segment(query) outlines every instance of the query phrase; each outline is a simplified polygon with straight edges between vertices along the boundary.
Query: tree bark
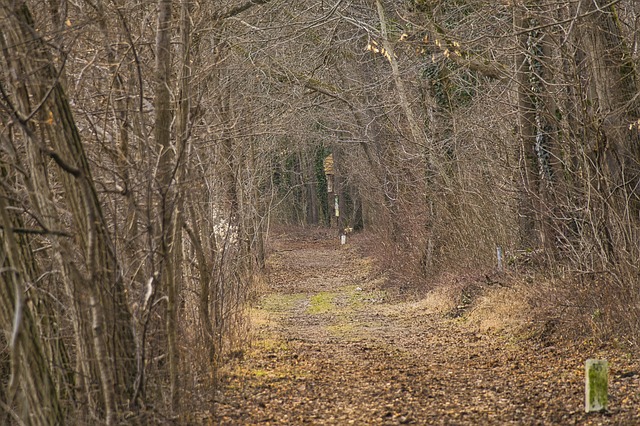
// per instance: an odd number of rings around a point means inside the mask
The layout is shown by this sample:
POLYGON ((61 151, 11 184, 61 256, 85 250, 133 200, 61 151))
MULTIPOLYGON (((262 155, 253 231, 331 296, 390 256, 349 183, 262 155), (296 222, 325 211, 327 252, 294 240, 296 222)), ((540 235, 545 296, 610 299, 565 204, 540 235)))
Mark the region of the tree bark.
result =
MULTIPOLYGON (((82 143, 67 99, 44 41, 39 37, 29 10, 25 2, 14 2, 2 5, 2 11, 10 11, 5 27, 14 38, 11 46, 22 46, 22 51, 16 52, 12 60, 25 72, 17 87, 25 93, 15 93, 15 98, 21 98, 21 108, 14 110, 14 117, 25 133, 31 151, 36 150, 52 159, 58 167, 64 190, 64 199, 68 204, 73 217, 74 233, 82 259, 82 265, 74 265, 72 258, 63 259, 62 264, 73 284, 73 292, 82 291, 98 302, 92 310, 85 299, 76 299, 76 333, 79 355, 90 355, 81 348, 92 346, 93 356, 80 361, 85 365, 93 363, 93 367, 84 368, 87 379, 101 384, 100 391, 105 422, 113 423, 120 408, 127 401, 133 379, 131 367, 133 343, 131 328, 131 317, 126 302, 122 280, 82 143), (40 118, 41 131, 48 143, 38 140, 31 121, 34 117, 40 118), (84 318, 84 312, 93 317, 93 329, 84 318), (36 110, 30 106, 30 101, 36 102, 36 110), (97 378, 93 372, 99 372, 97 378)), ((39 180, 33 190, 47 192, 47 181, 39 180)), ((49 202, 42 199, 43 205, 49 202)))
POLYGON ((637 121, 640 111, 637 96, 637 74, 631 54, 622 37, 616 6, 608 6, 606 1, 596 0, 583 3, 583 11, 587 16, 579 29, 581 45, 585 53, 588 75, 586 91, 588 96, 593 126, 587 127, 587 150, 592 173, 590 185, 597 190, 600 200, 596 200, 600 213, 594 218, 596 239, 602 255, 609 263, 615 261, 618 250, 629 253, 634 251, 637 244, 634 237, 619 224, 622 217, 624 223, 637 223, 640 210, 640 129, 630 129, 628 124, 637 121))
MULTIPOLYGON (((64 416, 59 397, 49 366, 50 362, 45 355, 44 344, 39 334, 35 318, 29 303, 25 301, 26 289, 25 282, 34 282, 36 277, 29 276, 27 266, 17 239, 12 230, 16 225, 7 207, 5 190, 0 185, 0 233, 2 244, 0 248, 0 328, 12 331, 8 343, 8 350, 10 357, 11 374, 6 393, 0 393, 3 411, 9 416, 10 407, 19 407, 18 412, 14 414, 26 424, 35 425, 55 425, 64 423, 64 416)), ((0 177, 4 177, 2 164, 0 161, 0 177)), ((3 421, 11 425, 10 417, 6 417, 3 421)))
POLYGON ((168 299, 165 319, 166 323, 168 362, 170 386, 170 409, 175 412, 179 405, 179 354, 177 344, 177 322, 178 300, 176 255, 181 248, 177 245, 176 236, 181 231, 177 227, 177 192, 176 183, 179 158, 176 154, 176 146, 171 145, 171 124, 173 117, 170 95, 171 73, 171 60, 172 8, 173 0, 159 0, 156 42, 156 77, 154 106, 156 115, 155 120, 155 141, 159 149, 158 170, 158 191, 160 198, 159 216, 161 223, 159 239, 161 257, 160 261, 161 287, 168 299))

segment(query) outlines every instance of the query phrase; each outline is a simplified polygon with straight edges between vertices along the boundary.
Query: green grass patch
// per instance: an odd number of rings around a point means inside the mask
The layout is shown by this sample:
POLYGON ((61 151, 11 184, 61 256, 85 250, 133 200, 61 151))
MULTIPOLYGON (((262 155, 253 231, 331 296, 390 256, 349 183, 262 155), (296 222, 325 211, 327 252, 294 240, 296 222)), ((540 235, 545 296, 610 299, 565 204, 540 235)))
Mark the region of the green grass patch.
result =
POLYGON ((296 293, 294 294, 271 294, 265 297, 260 303, 260 309, 271 312, 285 312, 290 310, 294 308, 297 304, 306 299, 307 295, 300 293, 296 293))
POLYGON ((319 314, 331 312, 340 312, 344 313, 352 311, 360 310, 372 304, 381 303, 385 297, 385 292, 378 290, 365 291, 355 286, 349 286, 341 288, 339 292, 321 292, 310 297, 310 305, 307 310, 307 313, 314 314, 319 314))
POLYGON ((314 295, 310 298, 310 305, 307 310, 307 313, 314 314, 318 314, 327 313, 335 310, 335 306, 334 302, 336 298, 337 294, 332 292, 321 292, 314 295))

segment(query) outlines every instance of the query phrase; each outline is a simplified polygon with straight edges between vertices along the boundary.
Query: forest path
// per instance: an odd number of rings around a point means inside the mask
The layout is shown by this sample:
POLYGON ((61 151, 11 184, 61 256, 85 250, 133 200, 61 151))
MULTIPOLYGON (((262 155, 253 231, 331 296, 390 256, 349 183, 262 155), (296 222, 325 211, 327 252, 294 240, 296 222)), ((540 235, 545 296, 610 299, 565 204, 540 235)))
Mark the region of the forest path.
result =
POLYGON ((254 333, 251 350, 225 376, 215 407, 216 423, 221 424, 360 424, 502 425, 507 424, 640 424, 640 400, 637 364, 623 354, 603 348, 612 364, 610 387, 610 413, 586 415, 583 411, 584 385, 584 351, 567 345, 550 347, 501 335, 480 332, 461 318, 443 315, 433 308, 433 301, 391 301, 382 288, 382 279, 374 277, 372 259, 360 254, 357 238, 340 247, 334 235, 310 230, 308 235, 280 235, 273 239, 271 256, 268 262, 270 288, 252 312, 254 333))

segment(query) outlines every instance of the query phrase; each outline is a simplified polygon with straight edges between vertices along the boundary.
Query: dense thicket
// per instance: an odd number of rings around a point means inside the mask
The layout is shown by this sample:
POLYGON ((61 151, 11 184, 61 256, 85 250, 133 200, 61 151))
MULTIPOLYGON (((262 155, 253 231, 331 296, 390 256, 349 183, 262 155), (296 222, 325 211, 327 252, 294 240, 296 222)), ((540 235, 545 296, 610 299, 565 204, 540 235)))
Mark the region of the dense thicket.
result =
POLYGON ((186 395, 209 381, 243 334, 243 308, 265 258, 264 242, 272 222, 366 228, 378 238, 393 268, 421 282, 446 270, 492 268, 497 246, 506 251, 510 269, 541 277, 553 319, 588 318, 589 333, 614 333, 634 344, 640 324, 640 226, 640 112, 638 102, 638 45, 640 6, 635 0, 593 1, 372 0, 292 2, 281 0, 223 1, 159 0, 155 2, 1 0, 0 7, 0 317, 2 349, 0 361, 0 404, 7 422, 38 424, 114 422, 152 410, 160 417, 184 411, 186 395), (323 167, 329 153, 333 159, 332 193, 323 167), (334 195, 338 200, 340 219, 334 217, 334 195))

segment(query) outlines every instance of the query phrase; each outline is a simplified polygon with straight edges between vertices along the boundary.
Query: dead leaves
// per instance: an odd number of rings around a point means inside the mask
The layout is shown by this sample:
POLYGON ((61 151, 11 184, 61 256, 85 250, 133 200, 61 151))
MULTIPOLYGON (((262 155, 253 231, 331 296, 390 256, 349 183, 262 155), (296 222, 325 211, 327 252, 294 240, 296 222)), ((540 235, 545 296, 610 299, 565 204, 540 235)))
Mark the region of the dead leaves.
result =
MULTIPOLYGON (((310 240, 296 243, 296 251, 278 251, 272 262, 272 287, 277 290, 261 305, 271 320, 260 322, 251 352, 242 363, 225 377, 223 402, 215 403, 216 421, 222 424, 378 424, 382 425, 417 424, 501 425, 506 424, 640 424, 640 367, 635 359, 617 348, 596 348, 567 342, 550 347, 528 340, 518 341, 506 335, 481 333, 463 318, 449 319, 434 311, 423 312, 408 308, 411 304, 370 303, 367 298, 355 304, 347 292, 355 289, 353 276, 367 277, 366 264, 352 250, 347 256, 330 243, 310 240), (609 414, 584 414, 584 359, 594 356, 609 359, 611 369, 609 414), (317 307, 322 302, 323 309, 308 309, 314 296, 317 307)), ((356 285, 373 292, 372 283, 361 278, 356 285)))

